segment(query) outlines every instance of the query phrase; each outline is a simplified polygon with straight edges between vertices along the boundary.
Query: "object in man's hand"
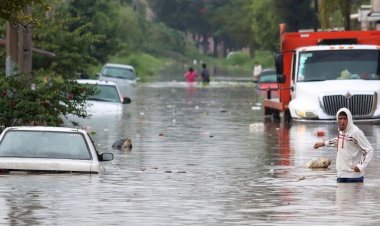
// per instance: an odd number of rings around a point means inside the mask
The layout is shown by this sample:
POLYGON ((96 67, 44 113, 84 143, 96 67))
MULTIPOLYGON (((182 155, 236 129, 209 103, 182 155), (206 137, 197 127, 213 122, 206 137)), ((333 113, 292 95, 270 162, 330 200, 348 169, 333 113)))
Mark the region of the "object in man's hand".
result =
POLYGON ((308 161, 305 166, 308 168, 328 168, 332 161, 330 158, 324 157, 320 157, 318 158, 314 158, 308 161))

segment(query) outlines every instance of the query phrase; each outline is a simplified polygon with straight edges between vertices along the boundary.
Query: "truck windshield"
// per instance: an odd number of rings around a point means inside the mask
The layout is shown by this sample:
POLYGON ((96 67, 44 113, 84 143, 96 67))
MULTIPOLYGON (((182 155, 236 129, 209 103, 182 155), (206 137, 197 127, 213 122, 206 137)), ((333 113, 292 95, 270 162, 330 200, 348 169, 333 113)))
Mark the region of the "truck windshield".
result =
POLYGON ((379 71, 379 50, 328 50, 324 51, 309 51, 300 53, 298 68, 297 81, 304 82, 346 79, 380 80, 379 71))

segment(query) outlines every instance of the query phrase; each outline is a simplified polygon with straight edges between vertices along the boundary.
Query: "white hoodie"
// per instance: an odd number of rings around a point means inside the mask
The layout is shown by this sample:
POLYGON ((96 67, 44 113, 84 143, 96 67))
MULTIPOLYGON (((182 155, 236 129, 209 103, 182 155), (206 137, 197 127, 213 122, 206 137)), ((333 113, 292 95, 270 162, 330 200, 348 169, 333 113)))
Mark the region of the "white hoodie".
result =
POLYGON ((336 168, 338 177, 343 178, 355 178, 359 177, 364 176, 364 170, 369 162, 373 156, 373 149, 371 145, 367 139, 362 131, 357 126, 353 124, 352 115, 348 108, 342 108, 336 113, 336 118, 338 121, 338 116, 341 111, 345 112, 347 116, 347 128, 343 131, 339 131, 339 136, 331 140, 325 142, 325 146, 333 146, 337 148, 336 168), (359 168, 360 172, 356 172, 352 169, 356 166, 359 168))

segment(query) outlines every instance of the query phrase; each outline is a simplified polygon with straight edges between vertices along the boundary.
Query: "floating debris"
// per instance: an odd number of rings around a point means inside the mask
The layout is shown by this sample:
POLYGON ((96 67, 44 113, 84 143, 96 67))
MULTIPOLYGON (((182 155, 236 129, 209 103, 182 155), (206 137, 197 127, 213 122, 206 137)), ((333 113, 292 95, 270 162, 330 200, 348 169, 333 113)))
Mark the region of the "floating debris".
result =
POLYGON ((261 110, 261 107, 257 106, 252 106, 251 109, 254 110, 261 110))
POLYGON ((132 149, 132 142, 130 138, 121 139, 123 138, 119 139, 113 143, 112 148, 115 149, 129 151, 133 150, 132 149))
POLYGON ((318 129, 316 133, 316 134, 318 137, 322 137, 325 136, 325 132, 323 130, 319 129, 318 129))
POLYGON ((331 158, 325 157, 320 157, 318 158, 314 158, 308 161, 305 165, 308 168, 328 168, 328 167, 331 163, 332 162, 331 158))
POLYGON ((249 128, 251 132, 252 131, 263 130, 264 128, 264 123, 252 123, 254 124, 250 124, 249 128))

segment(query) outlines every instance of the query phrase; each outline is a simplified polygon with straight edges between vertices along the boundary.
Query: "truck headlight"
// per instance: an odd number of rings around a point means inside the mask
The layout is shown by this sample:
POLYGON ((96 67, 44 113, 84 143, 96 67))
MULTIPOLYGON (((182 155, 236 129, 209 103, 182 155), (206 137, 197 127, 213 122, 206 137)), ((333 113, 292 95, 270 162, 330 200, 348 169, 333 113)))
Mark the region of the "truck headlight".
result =
POLYGON ((297 110, 299 109, 295 110, 296 113, 299 117, 304 118, 314 119, 318 119, 318 115, 313 111, 309 110, 297 110))

